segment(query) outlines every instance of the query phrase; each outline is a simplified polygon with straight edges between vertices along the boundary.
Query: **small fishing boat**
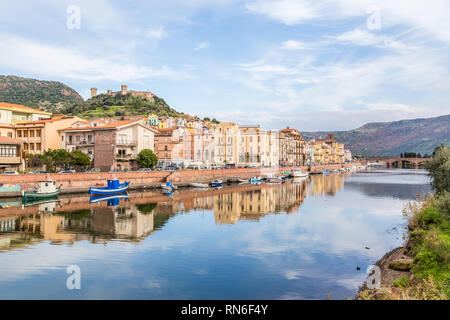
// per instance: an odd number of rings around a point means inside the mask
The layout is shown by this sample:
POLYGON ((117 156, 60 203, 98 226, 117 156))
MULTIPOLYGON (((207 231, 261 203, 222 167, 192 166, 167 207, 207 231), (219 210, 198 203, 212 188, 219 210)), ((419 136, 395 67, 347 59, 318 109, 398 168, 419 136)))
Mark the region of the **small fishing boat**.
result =
POLYGON ((299 170, 294 170, 292 173, 294 178, 298 178, 307 177, 310 175, 306 172, 302 172, 302 171, 298 169, 299 170))
POLYGON ((267 177, 266 180, 267 183, 281 183, 283 182, 283 178, 282 177, 270 176, 271 177, 267 177))
POLYGON ((192 182, 194 183, 189 183, 189 186, 196 188, 208 188, 209 186, 208 184, 204 183, 198 183, 192 182))
POLYGON ((107 180, 107 187, 90 187, 89 192, 92 195, 108 195, 122 193, 126 191, 128 189, 129 185, 129 181, 123 182, 125 183, 120 183, 118 179, 113 179, 115 180, 107 180))
POLYGON ((255 177, 251 178, 250 182, 253 184, 256 184, 261 183, 262 180, 261 177, 255 177))
POLYGON ((62 186, 56 187, 56 182, 52 180, 44 180, 39 182, 39 185, 35 186, 33 190, 31 191, 26 191, 22 190, 22 197, 23 201, 35 200, 51 198, 56 196, 60 193, 61 187, 62 186))
POLYGON ((170 182, 166 182, 165 184, 161 184, 161 188, 166 191, 169 191, 170 192, 178 188, 175 186, 170 182))
POLYGON ((223 181, 219 179, 216 179, 212 181, 208 184, 212 187, 221 187, 223 182, 223 181))
POLYGON ((240 183, 248 183, 249 181, 249 179, 240 179, 240 178, 236 180, 240 183))

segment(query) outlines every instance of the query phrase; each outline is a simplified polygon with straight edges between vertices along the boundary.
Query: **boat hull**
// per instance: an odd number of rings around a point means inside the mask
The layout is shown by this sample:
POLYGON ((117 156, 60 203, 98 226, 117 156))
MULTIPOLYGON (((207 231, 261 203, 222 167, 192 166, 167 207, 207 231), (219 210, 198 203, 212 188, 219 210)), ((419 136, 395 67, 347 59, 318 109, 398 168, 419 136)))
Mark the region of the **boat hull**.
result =
POLYGON ((189 184, 191 187, 198 188, 207 188, 209 187, 208 184, 198 183, 191 183, 189 184))
POLYGON ((56 191, 47 193, 28 192, 23 192, 22 198, 26 201, 27 200, 36 200, 52 198, 56 197, 60 192, 60 191, 59 187, 56 191))
POLYGON ((128 190, 129 184, 127 181, 126 183, 122 185, 117 188, 112 188, 114 189, 108 188, 99 188, 91 187, 90 190, 90 194, 93 195, 109 195, 122 193, 128 190))

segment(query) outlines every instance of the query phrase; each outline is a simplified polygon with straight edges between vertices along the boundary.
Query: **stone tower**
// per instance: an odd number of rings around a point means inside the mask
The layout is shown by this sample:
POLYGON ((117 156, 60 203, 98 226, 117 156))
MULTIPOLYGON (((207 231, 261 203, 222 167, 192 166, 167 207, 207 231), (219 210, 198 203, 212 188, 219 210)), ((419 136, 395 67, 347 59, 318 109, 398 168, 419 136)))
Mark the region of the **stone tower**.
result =
POLYGON ((128 90, 127 85, 122 85, 121 88, 121 93, 122 95, 126 95, 128 92, 128 90))
POLYGON ((97 94, 97 88, 93 88, 89 89, 91 90, 91 98, 95 97, 97 94))

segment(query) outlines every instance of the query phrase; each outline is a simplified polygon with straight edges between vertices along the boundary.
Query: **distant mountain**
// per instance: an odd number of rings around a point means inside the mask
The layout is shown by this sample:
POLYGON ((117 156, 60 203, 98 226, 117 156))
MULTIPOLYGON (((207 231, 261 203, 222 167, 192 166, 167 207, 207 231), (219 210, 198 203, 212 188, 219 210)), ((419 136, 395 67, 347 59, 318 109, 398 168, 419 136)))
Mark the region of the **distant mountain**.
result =
POLYGON ((185 115, 182 113, 178 112, 170 107, 163 99, 156 96, 153 97, 154 101, 151 101, 143 97, 134 96, 129 93, 124 95, 120 94, 111 95, 105 94, 98 95, 88 100, 69 105, 62 109, 62 113, 67 114, 76 115, 83 118, 97 118, 125 116, 130 116, 154 114, 161 116, 166 115, 175 117, 185 115))
POLYGON ((312 139, 322 137, 326 137, 327 133, 334 133, 337 141, 344 143, 354 154, 368 157, 389 156, 398 156, 404 152, 414 152, 422 154, 431 154, 436 146, 443 144, 450 145, 450 115, 446 115, 438 117, 422 119, 404 120, 392 122, 378 123, 369 123, 357 129, 347 131, 325 132, 302 132, 303 136, 307 139, 312 139))
POLYGON ((39 80, 14 76, 4 76, 0 75, 0 102, 6 102, 24 105, 46 111, 56 113, 60 113, 65 106, 77 103, 83 102, 82 98, 76 91, 60 82, 39 80))

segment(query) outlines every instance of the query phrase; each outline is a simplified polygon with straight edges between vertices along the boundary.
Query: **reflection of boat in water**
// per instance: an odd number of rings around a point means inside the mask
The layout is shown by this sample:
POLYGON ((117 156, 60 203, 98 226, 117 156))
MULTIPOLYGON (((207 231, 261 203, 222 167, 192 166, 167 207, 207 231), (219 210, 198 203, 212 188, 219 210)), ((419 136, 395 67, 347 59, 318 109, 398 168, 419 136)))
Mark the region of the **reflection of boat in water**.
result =
POLYGON ((123 199, 129 200, 128 195, 125 191, 121 194, 107 195, 103 195, 91 196, 90 199, 89 203, 98 203, 103 201, 107 201, 107 205, 110 206, 115 206, 119 205, 120 200, 123 199))
POLYGON ((30 200, 24 199, 22 203, 22 207, 24 208, 26 207, 39 206, 39 211, 54 211, 54 209, 48 209, 53 207, 55 207, 56 203, 59 203, 60 201, 57 197, 56 195, 52 197, 42 198, 44 199, 30 200))
POLYGON ((93 195, 108 195, 122 193, 126 191, 128 189, 129 185, 129 181, 123 182, 125 183, 120 183, 118 179, 113 179, 115 180, 108 180, 107 183, 107 187, 91 187, 90 190, 90 194, 93 195))
POLYGON ((326 169, 321 172, 325 175, 329 175, 330 173, 331 172, 327 169, 326 169))
POLYGON ((33 191, 22 191, 22 197, 23 201, 36 200, 49 198, 56 197, 60 192, 61 187, 56 187, 56 182, 51 180, 44 180, 39 182, 39 185, 35 186, 33 191))
POLYGON ((240 183, 248 183, 249 181, 249 179, 243 179, 239 178, 236 180, 240 183))
POLYGON ((223 181, 219 179, 214 179, 216 180, 211 181, 209 185, 212 187, 216 187, 215 188, 223 186, 222 185, 223 181))
POLYGON ((208 184, 202 183, 198 183, 192 182, 194 183, 189 183, 190 186, 196 188, 208 188, 209 186, 208 184))

